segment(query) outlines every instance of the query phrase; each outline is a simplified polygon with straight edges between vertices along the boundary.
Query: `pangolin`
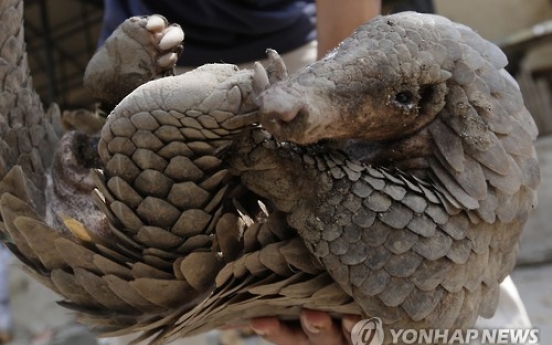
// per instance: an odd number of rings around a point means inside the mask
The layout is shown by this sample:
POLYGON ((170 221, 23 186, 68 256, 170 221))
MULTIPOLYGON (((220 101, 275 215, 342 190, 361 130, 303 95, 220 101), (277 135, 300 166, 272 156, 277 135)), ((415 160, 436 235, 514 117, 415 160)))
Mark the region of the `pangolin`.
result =
MULTIPOLYGON (((385 328, 464 328, 472 326, 477 316, 491 317, 496 307, 499 283, 512 271, 521 229, 534 202, 540 176, 532 143, 537 131, 514 83, 500 72, 507 62, 500 50, 466 27, 437 16, 410 13, 379 17, 364 25, 325 58, 289 77, 276 53, 272 52, 269 69, 239 70, 233 65, 207 65, 180 76, 162 78, 143 84, 118 103, 108 117, 98 142, 99 164, 89 175, 96 188, 88 199, 85 192, 77 195, 85 203, 79 215, 70 199, 55 203, 60 171, 83 171, 91 166, 90 139, 82 140, 79 133, 67 133, 58 144, 54 109, 45 116, 30 81, 24 50, 20 0, 0 0, 1 132, 0 210, 9 248, 17 255, 31 275, 63 297, 62 305, 75 310, 79 319, 100 334, 114 336, 141 331, 138 339, 157 344, 265 315, 295 320, 301 308, 381 318, 385 328), (102 219, 98 222, 87 219, 90 210, 102 219)), ((150 43, 166 25, 137 19, 125 23, 150 43)), ((150 53, 161 45, 143 44, 150 53)))

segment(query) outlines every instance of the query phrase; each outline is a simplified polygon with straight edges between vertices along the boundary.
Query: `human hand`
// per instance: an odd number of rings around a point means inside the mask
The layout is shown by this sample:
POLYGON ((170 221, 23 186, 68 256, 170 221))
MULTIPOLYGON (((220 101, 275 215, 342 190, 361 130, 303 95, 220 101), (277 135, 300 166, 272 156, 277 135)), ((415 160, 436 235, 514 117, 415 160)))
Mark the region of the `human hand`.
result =
POLYGON ((275 318, 259 318, 251 320, 251 327, 255 332, 266 340, 277 345, 348 345, 352 344, 351 337, 351 332, 353 327, 356 322, 360 321, 360 316, 344 315, 340 324, 331 319, 328 313, 318 311, 303 309, 300 314, 301 326, 296 326, 290 325, 275 318))

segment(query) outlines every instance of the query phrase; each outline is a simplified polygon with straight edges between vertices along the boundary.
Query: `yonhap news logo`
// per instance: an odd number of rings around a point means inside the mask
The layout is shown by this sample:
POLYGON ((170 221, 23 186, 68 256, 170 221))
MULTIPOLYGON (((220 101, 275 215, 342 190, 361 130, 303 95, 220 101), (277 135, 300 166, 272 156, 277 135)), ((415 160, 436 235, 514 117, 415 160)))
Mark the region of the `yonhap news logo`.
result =
POLYGON ((379 318, 375 317, 368 319, 362 320, 355 324, 352 330, 351 334, 351 338, 353 345, 383 345, 384 336, 382 320, 379 318))
MULTIPOLYGON (((539 329, 467 329, 463 330, 457 329, 398 329, 388 328, 388 338, 386 344, 432 344, 436 343, 466 345, 472 344, 476 340, 483 345, 497 345, 501 344, 508 345, 518 345, 539 344, 539 329)), ((351 333, 352 345, 382 345, 384 341, 383 321, 380 318, 374 317, 373 318, 362 320, 355 324, 351 333)))

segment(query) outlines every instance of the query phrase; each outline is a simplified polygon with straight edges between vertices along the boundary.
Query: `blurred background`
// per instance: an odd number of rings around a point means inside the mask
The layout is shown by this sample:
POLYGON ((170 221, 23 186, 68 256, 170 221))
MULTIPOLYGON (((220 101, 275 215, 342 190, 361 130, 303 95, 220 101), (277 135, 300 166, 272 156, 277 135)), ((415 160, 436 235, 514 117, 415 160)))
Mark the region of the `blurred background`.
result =
MULTIPOLYGON (((552 201, 552 0, 483 0, 434 0, 436 12, 473 28, 486 38, 498 44, 508 55, 510 62, 508 69, 520 84, 527 106, 533 115, 540 131, 537 147, 540 162, 542 167, 543 185, 539 197, 540 206, 530 220, 523 237, 518 265, 513 276, 535 326, 540 328, 542 345, 552 338, 552 239, 552 215, 546 211, 552 201)), ((102 18, 103 4, 101 0, 25 0, 25 33, 28 54, 35 86, 46 105, 54 101, 64 110, 93 109, 94 105, 90 95, 82 86, 82 78, 87 62, 95 51, 102 18)), ((13 309, 13 327, 15 339, 10 345, 93 345, 97 342, 81 327, 76 325, 68 312, 55 304, 56 296, 28 279, 15 263, 11 263, 8 272, 11 304, 13 309)), ((242 340, 229 335, 223 342, 228 345, 246 344, 242 340)), ((189 340, 186 344, 207 344, 205 337, 189 340)), ((219 340, 212 336, 209 344, 216 344, 219 340)), ((8 261, 7 256, 0 256, 0 260, 8 261)), ((3 338, 0 329, 0 345, 3 338)))
MULTIPOLYGON (((25 34, 28 54, 35 85, 45 104, 55 101, 65 110, 75 110, 81 108, 93 109, 93 102, 89 94, 82 86, 82 77, 87 63, 95 50, 102 20, 103 4, 102 0, 25 0, 25 34)), ((433 0, 437 13, 444 15, 455 21, 464 23, 478 31, 482 36, 499 44, 508 54, 511 62, 509 68, 510 72, 518 79, 532 79, 533 85, 522 85, 532 91, 526 92, 526 101, 538 124, 542 135, 552 132, 552 122, 549 81, 552 64, 552 21, 552 0, 532 0, 528 2, 517 0, 488 0, 484 2, 473 0, 456 1, 450 0, 433 0)))
POLYGON ((25 37, 30 66, 32 71, 35 87, 40 94, 43 102, 48 104, 54 101, 60 105, 61 109, 68 110, 83 108, 93 108, 93 101, 90 95, 82 85, 82 78, 88 61, 95 51, 102 21, 103 9, 103 0, 25 0, 24 4, 25 22, 25 37))

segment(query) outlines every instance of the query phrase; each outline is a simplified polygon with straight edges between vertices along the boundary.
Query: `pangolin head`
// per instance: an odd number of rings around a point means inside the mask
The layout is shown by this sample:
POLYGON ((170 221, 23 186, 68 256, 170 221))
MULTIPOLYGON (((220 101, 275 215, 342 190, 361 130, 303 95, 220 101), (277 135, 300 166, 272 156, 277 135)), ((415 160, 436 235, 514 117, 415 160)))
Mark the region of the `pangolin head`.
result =
MULTIPOLYGON (((408 171, 420 178, 429 179, 456 199, 456 204, 469 209, 477 209, 481 200, 491 205, 496 194, 511 196, 521 190, 530 194, 539 186, 539 171, 532 142, 536 138, 537 130, 530 114, 524 106, 522 95, 515 81, 504 70, 508 60, 500 49, 467 27, 436 15, 403 12, 395 15, 377 17, 357 29, 354 34, 321 60, 303 69, 296 74, 269 85, 258 97, 262 125, 278 140, 305 145, 319 142, 345 152, 348 156, 369 164, 408 171)), ((499 214, 499 218, 510 221, 514 212, 499 214)), ((485 218, 492 222, 495 213, 487 212, 485 218)))
POLYGON ((409 136, 428 125, 445 110, 451 85, 473 85, 474 94, 468 96, 478 97, 475 92, 492 92, 486 85, 496 81, 498 72, 507 62, 505 56, 497 47, 481 38, 470 29, 439 16, 406 12, 394 15, 377 17, 357 29, 354 34, 321 60, 305 68, 295 75, 272 85, 259 97, 263 126, 280 140, 304 144, 317 142, 323 139, 346 139, 365 140, 374 142, 395 140, 409 136))

